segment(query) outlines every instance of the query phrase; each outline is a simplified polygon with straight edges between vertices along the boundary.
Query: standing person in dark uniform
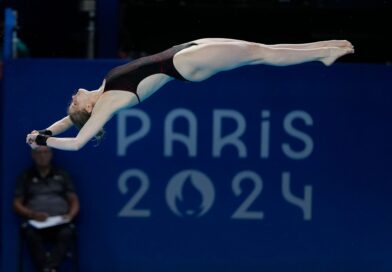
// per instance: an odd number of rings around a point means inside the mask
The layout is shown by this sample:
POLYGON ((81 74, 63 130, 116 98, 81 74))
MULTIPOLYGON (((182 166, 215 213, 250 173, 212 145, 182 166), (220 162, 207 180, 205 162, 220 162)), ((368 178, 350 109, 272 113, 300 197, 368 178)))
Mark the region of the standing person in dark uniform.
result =
POLYGON ((205 38, 178 45, 154 55, 143 57, 112 69, 105 77, 102 84, 97 90, 91 91, 80 89, 72 98, 72 102, 69 107, 67 116, 51 125, 40 133, 36 129, 26 136, 26 142, 33 148, 44 145, 63 150, 79 150, 91 139, 95 137, 101 137, 104 125, 113 117, 115 113, 125 108, 133 107, 146 99, 168 82, 175 79, 196 82, 205 80, 220 72, 226 71, 248 65, 256 65, 261 64, 279 66, 295 65, 307 62, 318 61, 328 66, 332 64, 340 57, 354 52, 353 45, 347 40, 332 40, 301 44, 281 44, 269 45, 247 41, 221 38, 205 38), (80 130, 77 136, 72 138, 51 137, 63 132, 73 125, 77 126, 80 130))
POLYGON ((32 157, 34 162, 34 166, 22 173, 18 178, 16 186, 13 205, 16 212, 24 219, 29 220, 30 224, 23 224, 27 227, 22 227, 22 235, 28 246, 34 263, 38 271, 53 272, 59 268, 64 258, 73 236, 74 227, 71 223, 79 211, 79 201, 71 179, 68 173, 56 167, 52 163, 53 156, 51 148, 44 146, 32 150, 32 157), (31 222, 47 222, 48 217, 61 216, 64 220, 61 224, 44 228, 37 228, 31 225, 31 222))

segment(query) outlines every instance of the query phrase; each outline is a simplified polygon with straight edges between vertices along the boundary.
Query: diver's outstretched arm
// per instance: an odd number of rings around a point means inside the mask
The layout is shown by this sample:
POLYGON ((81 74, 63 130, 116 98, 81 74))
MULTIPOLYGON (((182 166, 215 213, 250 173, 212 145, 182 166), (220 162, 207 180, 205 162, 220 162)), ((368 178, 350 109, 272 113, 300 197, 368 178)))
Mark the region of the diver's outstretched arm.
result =
POLYGON ((62 150, 75 151, 80 149, 90 140, 95 137, 98 133, 103 127, 112 117, 115 110, 110 110, 108 106, 107 110, 94 111, 94 112, 84 126, 80 130, 77 136, 72 138, 52 137, 45 135, 41 135, 34 133, 27 135, 26 141, 33 149, 41 145, 46 145, 50 147, 62 150))
POLYGON ((57 121, 51 125, 47 128, 42 130, 34 130, 29 134, 42 134, 52 136, 60 134, 69 129, 73 124, 69 116, 67 116, 57 121))
POLYGON ((52 135, 57 135, 62 133, 67 130, 71 127, 73 126, 73 124, 69 116, 67 116, 54 123, 47 128, 45 129, 51 131, 52 135))
POLYGON ((107 121, 110 120, 111 116, 105 116, 101 114, 96 114, 91 116, 89 120, 86 123, 81 129, 76 137, 71 138, 57 137, 50 137, 45 135, 33 134, 28 134, 26 141, 33 149, 41 145, 46 145, 50 147, 62 150, 75 151, 80 149, 99 132, 107 121))

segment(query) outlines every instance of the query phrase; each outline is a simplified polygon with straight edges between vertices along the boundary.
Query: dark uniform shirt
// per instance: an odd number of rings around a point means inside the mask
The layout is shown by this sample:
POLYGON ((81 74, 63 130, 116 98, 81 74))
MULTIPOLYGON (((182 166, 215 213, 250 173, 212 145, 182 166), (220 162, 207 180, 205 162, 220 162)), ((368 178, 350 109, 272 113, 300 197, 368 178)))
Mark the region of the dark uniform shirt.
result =
POLYGON ((15 197, 22 197, 25 205, 30 209, 34 211, 47 213, 51 216, 59 215, 63 215, 67 213, 69 209, 69 204, 67 200, 67 195, 75 192, 73 183, 67 172, 53 167, 47 177, 41 177, 39 173, 35 168, 31 168, 18 177, 17 183, 14 194, 15 197))

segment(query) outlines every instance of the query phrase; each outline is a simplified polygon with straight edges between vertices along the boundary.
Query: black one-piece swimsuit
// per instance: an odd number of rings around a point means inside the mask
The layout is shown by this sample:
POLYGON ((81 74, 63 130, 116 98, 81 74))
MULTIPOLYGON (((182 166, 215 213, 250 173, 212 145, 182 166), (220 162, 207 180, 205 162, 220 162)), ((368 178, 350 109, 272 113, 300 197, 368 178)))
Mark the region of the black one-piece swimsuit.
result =
POLYGON ((180 80, 187 80, 174 68, 173 59, 174 55, 182 50, 191 46, 196 45, 195 43, 187 43, 175 46, 160 53, 140 58, 120 66, 116 67, 109 71, 105 77, 106 84, 105 82, 104 92, 112 90, 122 90, 131 92, 135 94, 140 102, 140 99, 137 90, 138 84, 145 78, 154 74, 162 73, 180 80))

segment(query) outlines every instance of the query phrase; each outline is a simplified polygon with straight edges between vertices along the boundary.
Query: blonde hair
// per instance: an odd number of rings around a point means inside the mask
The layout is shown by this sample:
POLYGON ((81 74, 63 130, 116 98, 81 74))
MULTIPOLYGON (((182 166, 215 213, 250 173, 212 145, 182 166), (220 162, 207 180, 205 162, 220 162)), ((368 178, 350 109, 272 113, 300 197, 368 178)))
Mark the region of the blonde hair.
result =
MULTIPOLYGON (((75 111, 71 111, 69 107, 68 110, 68 114, 72 122, 79 131, 85 124, 89 119, 91 117, 91 113, 90 113, 85 110, 75 111)), ((98 145, 102 140, 104 137, 105 131, 103 128, 95 135, 95 139, 97 142, 98 145)))

